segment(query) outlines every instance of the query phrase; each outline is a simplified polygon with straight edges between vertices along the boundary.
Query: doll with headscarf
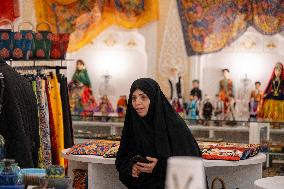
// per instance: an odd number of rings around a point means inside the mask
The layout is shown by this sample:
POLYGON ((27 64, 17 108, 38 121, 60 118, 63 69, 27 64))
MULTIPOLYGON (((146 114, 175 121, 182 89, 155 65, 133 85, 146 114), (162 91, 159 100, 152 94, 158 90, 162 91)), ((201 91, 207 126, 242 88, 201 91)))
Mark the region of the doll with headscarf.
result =
POLYGON ((68 85, 69 93, 70 105, 71 113, 74 115, 87 116, 92 116, 96 106, 96 101, 93 95, 93 93, 91 87, 91 83, 88 74, 87 70, 85 67, 85 63, 81 60, 77 60, 75 73, 74 73, 71 81, 68 85))
POLYGON ((201 153, 197 143, 191 133, 188 127, 184 121, 173 108, 161 90, 157 82, 149 78, 142 78, 133 82, 130 92, 120 146, 116 158, 116 167, 119 173, 119 178, 124 185, 131 189, 164 189, 167 164, 167 159, 172 156, 195 156, 200 157, 201 153), (147 111, 145 115, 141 117, 141 109, 137 108, 135 102, 136 98, 133 94, 138 90, 142 91, 144 95, 141 99, 147 98, 149 102, 147 111), (130 160, 137 155, 147 158, 150 162, 149 164, 138 163, 130 160), (154 161, 154 168, 149 172, 142 171, 152 166, 154 161))
POLYGON ((107 115, 112 112, 114 112, 113 106, 112 105, 107 95, 103 95, 101 98, 101 100, 97 108, 96 109, 97 112, 101 112, 103 116, 104 115, 107 115))
POLYGON ((277 121, 283 121, 284 119, 284 75, 283 64, 279 62, 275 65, 273 72, 266 88, 264 92, 263 104, 261 110, 258 117, 262 118, 277 121))

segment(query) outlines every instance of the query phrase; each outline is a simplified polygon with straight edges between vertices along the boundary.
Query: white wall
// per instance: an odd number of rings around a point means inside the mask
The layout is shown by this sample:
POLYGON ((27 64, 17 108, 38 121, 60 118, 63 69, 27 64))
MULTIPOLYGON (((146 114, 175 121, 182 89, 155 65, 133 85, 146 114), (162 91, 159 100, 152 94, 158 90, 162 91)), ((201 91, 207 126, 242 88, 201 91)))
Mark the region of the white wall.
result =
MULTIPOLYGON (((98 91, 99 85, 103 80, 103 75, 107 73, 112 76, 110 82, 114 87, 115 95, 109 98, 115 108, 119 95, 128 95, 131 84, 135 79, 142 77, 147 77, 147 56, 145 50, 145 40, 143 36, 136 31, 126 31, 116 28, 110 28, 104 32, 99 36, 95 39, 93 44, 90 44, 76 52, 68 55, 68 57, 76 60, 80 59, 84 60, 89 74, 92 86, 93 91, 95 95, 97 101, 99 101, 99 95, 98 91), (107 47, 104 42, 106 35, 111 34, 115 36, 111 36, 116 40, 114 47, 107 47), (137 46, 131 49, 126 47, 125 43, 129 37, 133 37, 135 34, 137 46)), ((76 61, 68 62, 68 74, 67 72, 68 81, 70 81, 75 70, 76 66, 76 61)))
POLYGON ((221 51, 220 52, 203 55, 196 57, 191 58, 192 61, 191 70, 195 70, 195 77, 201 81, 201 87, 203 91, 203 94, 207 94, 213 97, 218 92, 220 79, 222 79, 222 68, 230 68, 230 75, 234 83, 235 88, 236 92, 241 88, 241 79, 245 78, 245 74, 252 81, 251 88, 254 88, 254 81, 261 81, 262 85, 262 89, 264 90, 272 72, 274 65, 279 61, 283 63, 284 61, 284 51, 282 51, 284 42, 283 36, 277 35, 268 38, 276 43, 278 47, 268 53, 268 50, 263 49, 268 37, 260 34, 251 28, 246 34, 232 44, 232 46, 221 51), (247 50, 240 47, 240 43, 244 41, 248 41, 246 38, 248 35, 253 37, 256 42, 255 48, 247 50))

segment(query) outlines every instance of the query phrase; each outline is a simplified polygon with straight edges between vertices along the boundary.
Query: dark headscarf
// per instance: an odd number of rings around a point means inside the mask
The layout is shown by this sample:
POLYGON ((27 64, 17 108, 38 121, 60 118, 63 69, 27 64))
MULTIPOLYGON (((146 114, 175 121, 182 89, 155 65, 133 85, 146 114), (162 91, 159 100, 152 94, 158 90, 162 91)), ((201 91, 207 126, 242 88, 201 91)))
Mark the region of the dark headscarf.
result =
POLYGON ((184 121, 174 110, 162 92, 157 82, 149 78, 142 78, 133 82, 130 91, 126 115, 119 149, 117 154, 116 163, 116 167, 119 172, 119 177, 123 184, 127 186, 130 189, 160 189, 164 188, 167 165, 167 158, 171 156, 201 156, 199 148, 189 129, 184 121), (148 156, 157 158, 158 162, 153 170, 152 174, 142 173, 138 179, 131 177, 133 163, 129 160, 135 155, 148 156), (140 117, 132 105, 132 95, 136 89, 139 89, 145 93, 150 99, 150 104, 146 117, 140 117))
POLYGON ((157 82, 149 78, 142 78, 133 82, 130 91, 122 138, 121 145, 123 146, 128 139, 129 139, 134 135, 134 140, 138 141, 138 146, 141 146, 141 152, 144 153, 139 155, 155 155, 158 157, 183 156, 200 156, 201 154, 198 146, 188 127, 184 121, 176 112, 172 107, 161 90, 157 82), (145 93, 150 99, 150 106, 147 115, 143 118, 139 116, 133 107, 131 98, 133 93, 137 89, 139 89, 145 93), (149 150, 150 154, 145 151, 142 150, 149 150))

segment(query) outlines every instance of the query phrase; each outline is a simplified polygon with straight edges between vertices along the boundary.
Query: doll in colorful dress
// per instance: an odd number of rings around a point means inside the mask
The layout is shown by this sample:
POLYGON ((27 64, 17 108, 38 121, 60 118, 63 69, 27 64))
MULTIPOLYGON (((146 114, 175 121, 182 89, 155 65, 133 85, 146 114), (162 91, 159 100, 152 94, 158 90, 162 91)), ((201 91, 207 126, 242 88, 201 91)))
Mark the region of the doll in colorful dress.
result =
POLYGON ((112 112, 114 112, 113 106, 112 105, 110 101, 109 100, 107 95, 104 95, 101 97, 101 101, 98 106, 96 110, 97 112, 101 112, 103 116, 104 115, 105 116, 112 112))
POLYGON ((259 114, 259 117, 262 118, 275 121, 283 121, 284 119, 284 75, 283 64, 279 62, 275 65, 275 66, 267 86, 264 92, 263 105, 259 114))
POLYGON ((71 112, 73 115, 88 116, 93 115, 96 105, 96 101, 93 95, 93 93, 91 87, 91 83, 88 74, 87 70, 85 67, 85 63, 81 60, 77 60, 76 65, 76 69, 75 73, 74 73, 71 81, 68 85, 70 106, 71 112))
POLYGON ((255 83, 255 89, 252 91, 251 92, 250 96, 252 101, 252 98, 255 103, 256 113, 256 115, 260 112, 263 100, 263 95, 264 95, 262 90, 260 89, 261 85, 261 82, 257 81, 255 83))
POLYGON ((233 87, 233 83, 231 79, 230 78, 230 73, 229 69, 225 68, 227 69, 222 69, 224 78, 219 82, 219 94, 221 99, 224 103, 224 109, 225 113, 227 113, 229 106, 230 102, 229 101, 229 97, 230 95, 234 95, 233 87))
POLYGON ((254 97, 251 97, 249 104, 249 120, 251 121, 255 121, 257 116, 258 104, 255 100, 254 97))
POLYGON ((190 95, 189 102, 186 103, 186 114, 187 112, 186 118, 191 120, 189 121, 193 123, 196 121, 193 121, 198 119, 198 98, 199 97, 190 95))
POLYGON ((126 113, 127 105, 127 101, 126 97, 127 99, 126 95, 122 95, 122 97, 121 95, 117 103, 117 112, 119 117, 124 117, 126 113))

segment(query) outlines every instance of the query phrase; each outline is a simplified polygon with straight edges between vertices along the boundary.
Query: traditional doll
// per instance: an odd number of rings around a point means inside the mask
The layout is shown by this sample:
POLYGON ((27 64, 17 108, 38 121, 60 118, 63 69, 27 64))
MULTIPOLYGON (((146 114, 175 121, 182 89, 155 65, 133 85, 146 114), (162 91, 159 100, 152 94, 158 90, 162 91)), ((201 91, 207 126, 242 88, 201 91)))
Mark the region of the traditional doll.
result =
POLYGON ((214 105, 214 112, 215 120, 216 118, 215 124, 219 126, 222 126, 222 120, 224 117, 224 103, 221 98, 219 94, 216 94, 216 97, 214 105))
POLYGON ((250 101, 248 105, 249 105, 249 120, 252 121, 256 120, 258 107, 258 103, 255 101, 254 97, 251 97, 250 101))
POLYGON ((255 103, 256 113, 258 114, 261 109, 262 104, 263 100, 263 92, 260 88, 261 86, 261 82, 257 81, 256 83, 255 81, 255 89, 250 93, 252 94, 250 96, 252 101, 252 97, 255 103))
POLYGON ((229 69, 225 68, 227 69, 222 69, 224 78, 219 82, 219 94, 221 99, 224 103, 224 110, 226 114, 228 110, 229 100, 229 95, 233 95, 233 83, 231 79, 228 77, 230 77, 230 73, 229 69))
POLYGON ((187 119, 190 119, 192 123, 193 121, 194 123, 194 120, 198 119, 198 98, 199 97, 195 96, 190 95, 189 101, 186 105, 187 119))
POLYGON ((259 113, 259 117, 262 118, 277 121, 283 121, 284 119, 284 75, 283 64, 279 62, 275 65, 273 72, 266 88, 264 92, 263 105, 260 112, 259 113))
POLYGON ((97 112, 101 112, 103 116, 104 115, 107 115, 112 112, 114 112, 113 106, 112 105, 110 101, 109 100, 107 95, 103 95, 101 98, 101 103, 100 101, 99 105, 96 110, 97 112))
POLYGON ((175 109, 177 113, 182 113, 183 111, 183 109, 182 105, 178 99, 174 99, 172 102, 172 105, 174 109, 175 109))
POLYGON ((121 95, 117 103, 117 112, 119 117, 124 117, 126 113, 127 106, 127 102, 126 95, 122 95, 122 97, 121 95))
POLYGON ((199 88, 199 80, 193 80, 192 83, 193 88, 190 93, 190 95, 195 96, 199 97, 198 98, 198 100, 202 100, 202 92, 199 88))
POLYGON ((182 104, 182 79, 180 75, 179 76, 178 68, 176 67, 174 67, 170 69, 171 76, 170 77, 168 80, 170 88, 170 101, 173 105, 173 101, 179 101, 180 104, 182 104))
POLYGON ((87 70, 85 67, 85 63, 81 60, 77 60, 75 73, 74 73, 71 81, 68 85, 69 92, 70 106, 71 111, 73 115, 88 116, 93 115, 96 105, 96 101, 93 95, 93 93, 91 87, 91 83, 88 74, 87 70))
POLYGON ((206 95, 203 105, 203 111, 202 113, 204 120, 203 124, 205 125, 209 125, 209 121, 211 120, 213 108, 211 101, 210 103, 210 98, 207 96, 206 95))

